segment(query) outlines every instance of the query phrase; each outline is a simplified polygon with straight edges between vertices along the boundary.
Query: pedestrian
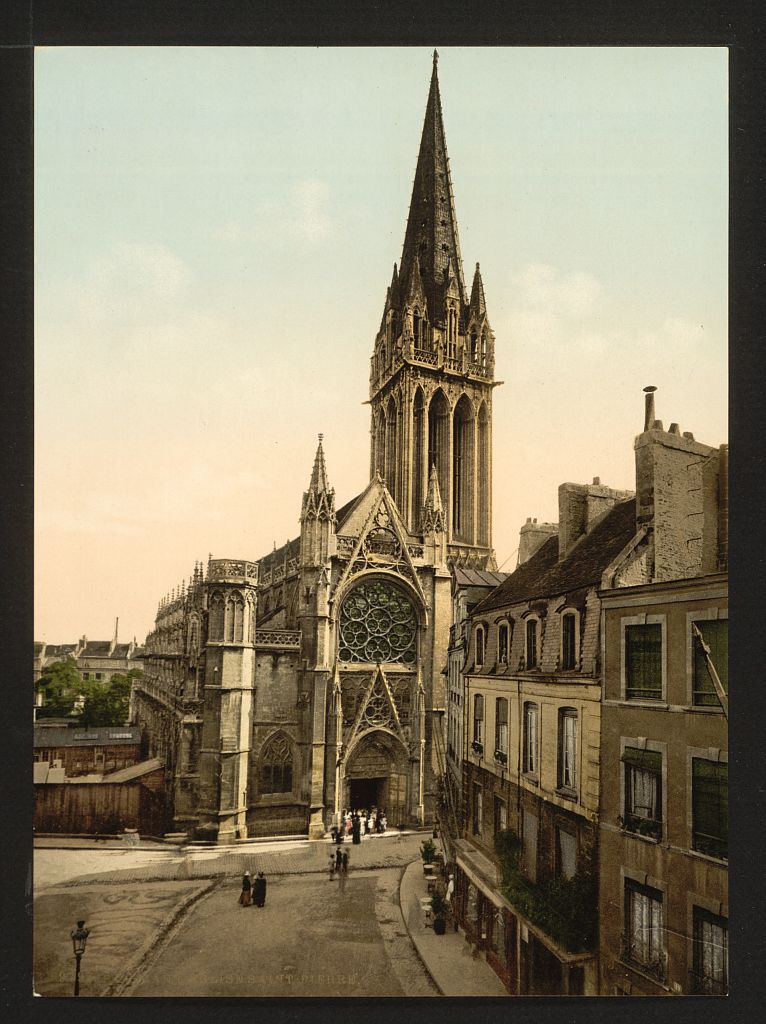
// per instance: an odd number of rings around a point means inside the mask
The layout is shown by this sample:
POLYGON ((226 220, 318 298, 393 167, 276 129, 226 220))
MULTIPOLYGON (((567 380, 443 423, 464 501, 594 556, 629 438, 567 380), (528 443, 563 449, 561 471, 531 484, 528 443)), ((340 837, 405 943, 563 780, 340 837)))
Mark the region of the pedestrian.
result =
POLYGON ((331 882, 335 879, 334 878, 336 867, 336 859, 335 855, 331 852, 329 860, 329 867, 330 873, 329 878, 331 882))
POLYGON ((454 891, 454 874, 450 874, 445 896, 445 900, 449 905, 451 902, 454 891))
POLYGON ((361 841, 360 828, 360 819, 358 815, 354 815, 352 822, 352 843, 355 845, 359 845, 361 841))
POLYGON ((267 881, 263 872, 259 872, 254 884, 254 896, 256 906, 261 907, 265 906, 266 890, 267 881))
POLYGON ((339 873, 340 891, 344 893, 348 876, 349 866, 349 856, 347 851, 344 851, 342 855, 341 864, 339 873))
POLYGON ((334 823, 330 831, 331 843, 337 843, 337 832, 338 832, 337 828, 334 823))
POLYGON ((367 821, 363 811, 360 820, 360 837, 364 837, 366 833, 367 827, 367 821))
POLYGON ((340 873, 342 866, 342 851, 338 848, 335 853, 335 870, 340 873))
POLYGON ((383 812, 380 821, 381 828, 381 832, 385 833, 387 826, 387 818, 385 812, 383 812))
POLYGON ((251 898, 252 894, 251 889, 251 880, 249 871, 245 871, 242 881, 242 886, 239 900, 239 904, 246 907, 251 905, 251 898))

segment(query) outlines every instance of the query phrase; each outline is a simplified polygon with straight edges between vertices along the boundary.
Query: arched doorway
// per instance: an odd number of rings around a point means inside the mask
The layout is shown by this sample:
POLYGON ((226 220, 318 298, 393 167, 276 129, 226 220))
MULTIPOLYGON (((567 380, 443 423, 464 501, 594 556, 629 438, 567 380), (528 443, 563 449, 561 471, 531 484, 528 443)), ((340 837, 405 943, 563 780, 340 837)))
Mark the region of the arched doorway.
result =
POLYGON ((392 826, 410 821, 410 775, 408 754, 401 741, 391 734, 381 729, 366 733, 354 747, 346 764, 343 781, 343 804, 350 809, 369 809, 374 806, 386 813, 388 823, 392 826))

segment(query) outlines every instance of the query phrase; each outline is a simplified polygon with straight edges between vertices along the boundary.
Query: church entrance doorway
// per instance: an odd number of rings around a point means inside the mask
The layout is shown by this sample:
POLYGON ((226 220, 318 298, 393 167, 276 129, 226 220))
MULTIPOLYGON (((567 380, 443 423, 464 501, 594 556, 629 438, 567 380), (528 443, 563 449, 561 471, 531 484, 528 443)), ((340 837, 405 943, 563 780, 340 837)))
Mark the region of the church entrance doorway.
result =
POLYGON ((350 809, 364 809, 369 811, 372 807, 383 808, 385 804, 385 778, 368 778, 364 779, 351 779, 349 784, 350 809))
POLYGON ((380 811, 385 812, 390 827, 400 824, 409 824, 412 816, 410 809, 411 796, 410 765, 407 750, 397 738, 384 730, 376 730, 365 735, 352 751, 345 769, 342 802, 349 809, 369 809, 374 806, 380 811))

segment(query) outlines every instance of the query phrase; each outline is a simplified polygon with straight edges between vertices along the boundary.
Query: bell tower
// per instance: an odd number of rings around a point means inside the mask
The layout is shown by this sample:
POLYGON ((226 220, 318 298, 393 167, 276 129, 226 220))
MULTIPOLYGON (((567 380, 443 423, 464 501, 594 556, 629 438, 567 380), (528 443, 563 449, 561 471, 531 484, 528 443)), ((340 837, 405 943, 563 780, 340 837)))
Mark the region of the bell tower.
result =
POLYGON ((496 567, 491 534, 492 459, 491 436, 495 338, 489 323, 478 262, 469 296, 465 286, 441 106, 437 69, 438 55, 434 50, 432 74, 400 265, 394 266, 371 362, 370 394, 371 416, 371 477, 380 472, 411 533, 420 534, 433 467, 444 510, 448 562, 486 568, 496 567))

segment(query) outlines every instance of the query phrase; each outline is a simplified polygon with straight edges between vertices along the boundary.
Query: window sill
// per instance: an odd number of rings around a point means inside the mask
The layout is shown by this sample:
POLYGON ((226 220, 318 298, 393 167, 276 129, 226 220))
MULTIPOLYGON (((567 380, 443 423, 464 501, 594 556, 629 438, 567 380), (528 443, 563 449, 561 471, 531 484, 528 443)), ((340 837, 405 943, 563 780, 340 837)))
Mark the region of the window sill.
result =
POLYGON ((643 834, 635 830, 628 829, 623 826, 620 830, 622 834, 627 837, 634 838, 653 845, 658 845, 662 843, 663 836, 654 836, 647 834, 643 834))
POLYGON ((728 867, 728 856, 722 857, 709 854, 703 852, 695 849, 690 846, 688 850, 689 855, 712 864, 724 867, 728 867))
POLYGON ((684 712, 689 712, 699 714, 710 714, 718 716, 724 715, 723 709, 720 705, 716 707, 701 705, 683 705, 682 708, 684 712))
POLYGON ((522 772, 522 778, 526 781, 539 787, 540 784, 539 777, 536 773, 528 772, 522 772))
POLYGON ((618 958, 619 964, 666 991, 670 991, 664 978, 660 978, 636 963, 623 956, 618 958))
POLYGON ((624 697, 614 702, 625 707, 637 707, 658 710, 668 710, 669 704, 667 701, 659 700, 635 699, 624 697))
POLYGON ((578 798, 578 794, 577 791, 566 787, 557 787, 555 794, 564 799, 577 802, 578 798))

